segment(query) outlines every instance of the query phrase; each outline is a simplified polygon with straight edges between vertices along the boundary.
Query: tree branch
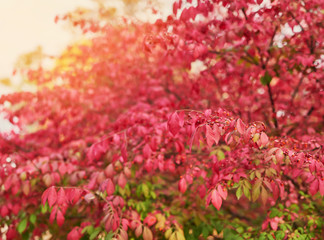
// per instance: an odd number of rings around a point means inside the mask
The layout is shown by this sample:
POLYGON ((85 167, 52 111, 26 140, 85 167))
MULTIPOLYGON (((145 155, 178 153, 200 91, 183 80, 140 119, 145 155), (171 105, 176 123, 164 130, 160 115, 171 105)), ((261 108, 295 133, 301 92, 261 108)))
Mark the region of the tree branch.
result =
POLYGON ((272 118, 276 129, 278 129, 278 122, 276 117, 276 113, 274 101, 273 96, 271 90, 270 84, 267 84, 267 87, 270 100, 272 109, 272 114, 273 114, 272 118))

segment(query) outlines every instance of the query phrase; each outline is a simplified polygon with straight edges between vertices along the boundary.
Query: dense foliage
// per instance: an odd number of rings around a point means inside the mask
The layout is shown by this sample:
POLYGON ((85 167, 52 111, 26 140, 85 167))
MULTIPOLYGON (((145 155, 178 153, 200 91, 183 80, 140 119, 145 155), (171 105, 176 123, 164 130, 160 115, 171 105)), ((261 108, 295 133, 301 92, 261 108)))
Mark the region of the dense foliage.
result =
POLYGON ((187 1, 177 0, 173 6, 173 13, 165 20, 157 20, 154 24, 125 21, 118 24, 105 23, 102 19, 76 18, 71 14, 61 17, 82 29, 87 40, 69 47, 57 58, 55 67, 49 70, 41 68, 25 71, 30 82, 37 83, 37 92, 22 92, 1 96, 2 111, 12 123, 19 127, 19 131, 0 136, 0 226, 6 239, 36 239, 46 235, 56 239, 188 239, 205 239, 211 236, 218 239, 323 239, 324 180, 323 133, 324 112, 323 35, 323 16, 324 2, 316 0, 298 1, 285 0, 267 1, 187 1))

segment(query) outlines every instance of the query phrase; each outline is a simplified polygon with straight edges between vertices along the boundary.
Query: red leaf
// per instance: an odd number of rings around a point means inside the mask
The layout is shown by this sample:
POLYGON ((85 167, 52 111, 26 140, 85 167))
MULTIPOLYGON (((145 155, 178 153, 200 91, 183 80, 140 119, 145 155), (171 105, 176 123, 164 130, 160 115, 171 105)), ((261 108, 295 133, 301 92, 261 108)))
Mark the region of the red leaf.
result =
POLYGON ((107 167, 106 167, 104 172, 105 172, 106 177, 110 178, 114 176, 115 175, 115 171, 113 166, 114 165, 110 163, 107 167))
POLYGON ((73 189, 69 192, 68 197, 68 198, 71 204, 74 204, 79 201, 83 192, 83 190, 79 189, 73 189))
POLYGON ((168 122, 167 125, 168 123, 168 127, 169 131, 173 134, 174 137, 179 131, 180 129, 180 119, 178 114, 176 113, 178 112, 174 112, 169 118, 168 122))
POLYGON ((0 216, 3 217, 3 218, 9 214, 9 208, 8 210, 7 206, 2 206, 0 212, 0 216))
POLYGON ((181 179, 180 180, 178 186, 179 191, 182 193, 184 193, 187 189, 187 184, 185 179, 183 178, 181 179))
POLYGON ((144 219, 144 223, 151 227, 151 226, 155 224, 157 220, 155 216, 151 215, 149 215, 144 219))
POLYGON ((58 210, 57 213, 57 218, 56 216, 57 224, 60 226, 62 226, 64 222, 65 219, 64 216, 60 210, 58 210))
POLYGON ((49 220, 50 220, 50 223, 53 223, 54 220, 57 212, 57 206, 54 206, 51 212, 49 220))
POLYGON ((64 189, 63 190, 62 186, 58 192, 57 199, 57 204, 60 205, 64 205, 62 204, 66 203, 66 197, 64 189))
POLYGON ((179 112, 179 116, 178 114, 179 118, 179 123, 180 127, 183 127, 184 125, 184 121, 185 113, 186 112, 183 111, 179 112))
POLYGON ((145 146, 143 148, 143 155, 145 158, 149 158, 151 156, 152 150, 150 146, 148 145, 150 144, 145 144, 145 146))
POLYGON ((45 190, 42 195, 41 200, 43 206, 44 206, 47 200, 49 192, 49 188, 45 190))
POLYGON ((211 199, 212 203, 217 210, 220 210, 220 208, 222 204, 222 199, 219 194, 216 190, 215 188, 212 192, 212 194, 211 199))
POLYGON ((319 181, 316 179, 310 184, 309 191, 311 195, 314 195, 318 192, 319 188, 319 181))
POLYGON ((126 161, 127 163, 127 154, 126 143, 124 143, 121 148, 121 155, 125 163, 126 161))
POLYGON ((244 134, 246 130, 246 126, 245 125, 241 119, 237 119, 236 123, 236 127, 237 131, 241 134, 244 134))
POLYGON ((144 240, 153 240, 153 236, 152 232, 148 227, 144 226, 143 237, 144 240))
POLYGON ((276 201, 278 199, 279 195, 279 189, 276 183, 273 181, 271 184, 273 195, 274 200, 276 201))
POLYGON ((138 225, 140 226, 136 227, 135 232, 135 234, 137 238, 141 235, 143 230, 142 229, 142 225, 138 225))
POLYGON ((115 187, 114 184, 111 179, 107 179, 107 184, 106 189, 108 196, 113 195, 114 191, 115 191, 115 187))
POLYGON ((322 197, 324 196, 324 181, 323 180, 319 180, 319 191, 322 197))
POLYGON ((272 229, 276 231, 278 227, 278 217, 274 217, 276 218, 270 219, 270 225, 272 229))
POLYGON ((214 125, 212 129, 209 125, 206 125, 206 134, 207 144, 210 148, 214 143, 215 141, 216 145, 217 145, 220 139, 220 133, 219 129, 217 125, 214 125))
POLYGON ((176 15, 179 7, 179 5, 178 1, 175 1, 173 4, 173 14, 176 15))
POLYGON ((122 188, 124 188, 127 182, 127 181, 124 174, 122 173, 120 173, 118 180, 118 185, 122 188))
POLYGON ((107 147, 105 143, 103 142, 99 142, 92 145, 87 152, 87 157, 90 161, 91 162, 97 160, 99 160, 103 154, 107 151, 107 147))
POLYGON ((53 186, 49 188, 48 197, 48 202, 50 207, 52 207, 55 203, 57 200, 57 194, 56 190, 54 186, 53 186))
POLYGON ((220 196, 225 200, 226 200, 228 193, 226 188, 220 185, 219 184, 217 190, 220 196))
POLYGON ((200 186, 199 189, 199 195, 202 200, 205 196, 206 194, 206 187, 204 186, 200 186))
POLYGON ((105 228, 107 232, 111 231, 113 223, 113 215, 109 215, 105 223, 105 228))
POLYGON ((68 234, 67 239, 68 240, 79 240, 82 236, 81 231, 79 227, 74 227, 70 233, 68 234))
POLYGON ((263 132, 261 132, 260 141, 259 147, 263 147, 266 146, 269 141, 269 139, 267 135, 263 132))

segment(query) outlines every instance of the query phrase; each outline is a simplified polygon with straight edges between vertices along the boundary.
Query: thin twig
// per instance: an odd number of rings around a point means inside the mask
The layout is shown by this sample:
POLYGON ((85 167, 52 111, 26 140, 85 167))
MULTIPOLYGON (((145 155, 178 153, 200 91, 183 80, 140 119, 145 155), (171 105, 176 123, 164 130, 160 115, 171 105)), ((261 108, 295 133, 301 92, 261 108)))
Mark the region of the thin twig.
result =
POLYGON ((278 129, 278 122, 276 117, 276 113, 274 101, 273 96, 271 90, 270 84, 267 84, 268 92, 271 104, 272 110, 273 115, 272 118, 274 122, 275 128, 278 129))

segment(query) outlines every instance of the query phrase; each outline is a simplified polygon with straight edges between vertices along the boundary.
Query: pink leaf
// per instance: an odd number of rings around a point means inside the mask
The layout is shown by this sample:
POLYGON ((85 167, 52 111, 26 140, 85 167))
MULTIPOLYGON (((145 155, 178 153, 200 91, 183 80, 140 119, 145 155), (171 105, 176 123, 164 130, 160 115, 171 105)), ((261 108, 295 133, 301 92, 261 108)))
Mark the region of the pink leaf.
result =
POLYGON ((74 204, 80 200, 83 190, 79 189, 71 189, 68 195, 68 199, 71 204, 74 204))
POLYGON ((50 223, 53 223, 54 220, 57 212, 57 206, 58 205, 54 206, 51 212, 49 220, 50 220, 50 223))
POLYGON ((153 236, 152 232, 148 227, 144 226, 143 237, 144 240, 153 240, 153 236))
POLYGON ((124 174, 122 173, 120 173, 118 180, 118 185, 122 188, 124 188, 127 182, 127 181, 124 174))
POLYGON ((178 188, 181 193, 184 193, 187 189, 187 184, 185 179, 183 178, 179 181, 178 188))
POLYGON ((272 229, 276 231, 278 227, 278 221, 276 216, 274 219, 270 219, 270 225, 272 229))
POLYGON ((87 157, 90 161, 91 162, 97 160, 99 160, 103 154, 107 151, 107 147, 104 142, 99 142, 92 145, 87 152, 87 157))
POLYGON ((178 114, 179 118, 179 123, 180 127, 183 127, 184 125, 184 121, 185 113, 186 112, 183 111, 179 112, 179 116, 178 114))
POLYGON ((82 236, 81 231, 79 227, 74 227, 71 232, 70 231, 67 237, 67 240, 79 240, 82 236))
POLYGON ((262 131, 260 138, 260 148, 262 145, 262 147, 266 146, 269 140, 268 136, 263 132, 262 131))
POLYGON ((220 133, 219 129, 217 125, 214 125, 212 129, 209 125, 206 125, 206 134, 207 144, 210 148, 214 143, 215 141, 216 145, 217 145, 220 139, 220 133))
POLYGON ((42 203, 43 207, 44 206, 47 200, 49 192, 49 188, 47 189, 43 192, 41 199, 42 203))
POLYGON ((143 230, 142 229, 142 225, 138 225, 140 226, 136 227, 135 232, 135 234, 137 238, 141 235, 143 230))
POLYGON ((319 188, 319 181, 316 179, 310 184, 309 191, 311 195, 314 195, 318 192, 319 188))
POLYGON ((200 186, 199 189, 199 195, 202 200, 206 195, 206 187, 204 186, 200 186))
POLYGON ((113 195, 114 191, 115 191, 115 187, 114 184, 110 178, 109 180, 108 178, 107 183, 106 189, 108 196, 113 195))
POLYGON ((267 228, 269 223, 269 219, 266 219, 262 224, 262 229, 263 231, 267 228))
POLYGON ((212 194, 211 199, 212 203, 217 210, 220 210, 220 208, 222 204, 222 199, 219 194, 216 190, 215 188, 212 192, 212 194))
POLYGON ((324 180, 319 180, 319 191, 322 197, 324 196, 324 180))
MULTIPOLYGON (((173 14, 176 15, 180 5, 178 1, 175 1, 173 4, 173 14)), ((182 0, 179 1, 181 2, 182 0)))
POLYGON ((151 156, 152 150, 150 146, 148 145, 150 144, 145 144, 145 146, 143 148, 143 155, 145 158, 149 158, 151 156))
POLYGON ((167 123, 169 131, 173 134, 174 137, 179 131, 180 129, 180 120, 179 116, 177 112, 174 112, 169 118, 168 123, 167 123))
POLYGON ((127 155, 126 143, 124 143, 121 148, 121 154, 124 161, 125 162, 127 162, 127 157, 128 153, 127 155))
POLYGON ((66 197, 64 189, 63 190, 62 186, 58 192, 57 197, 57 203, 58 205, 62 205, 66 203, 66 197))
POLYGON ((237 131, 241 134, 244 134, 246 130, 246 127, 242 120, 240 119, 241 118, 237 119, 236 123, 236 127, 237 131))
POLYGON ((226 188, 220 185, 218 185, 217 190, 220 196, 225 200, 226 200, 227 196, 228 193, 226 188))
POLYGON ((110 178, 114 176, 115 175, 115 171, 113 166, 114 165, 110 163, 107 167, 106 167, 104 172, 105 172, 106 177, 110 178))
POLYGON ((50 207, 52 207, 55 203, 57 200, 57 194, 56 190, 54 186, 53 186, 49 188, 48 197, 48 202, 50 207))
POLYGON ((57 218, 56 216, 57 224, 60 226, 62 226, 64 222, 65 219, 64 216, 60 210, 58 210, 57 213, 57 218))

